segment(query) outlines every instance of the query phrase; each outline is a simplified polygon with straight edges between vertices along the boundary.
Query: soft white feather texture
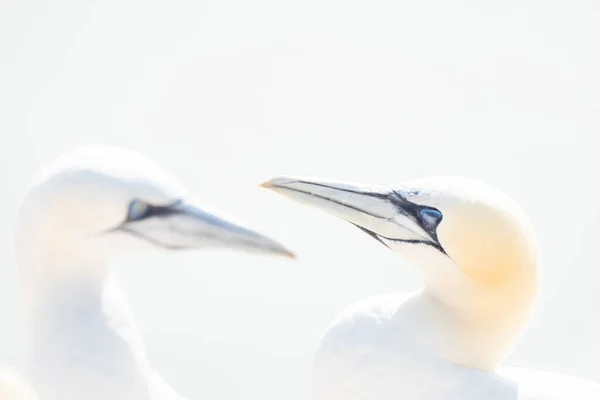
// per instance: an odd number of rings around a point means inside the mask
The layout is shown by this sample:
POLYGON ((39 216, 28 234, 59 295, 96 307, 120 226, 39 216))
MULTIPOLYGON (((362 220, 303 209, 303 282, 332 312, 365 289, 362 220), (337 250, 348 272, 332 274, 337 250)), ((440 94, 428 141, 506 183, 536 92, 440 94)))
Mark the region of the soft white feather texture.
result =
POLYGON ((600 399, 600 384, 554 374, 518 369, 502 370, 500 366, 518 342, 534 309, 539 288, 541 257, 535 233, 524 211, 507 195, 483 183, 460 177, 432 177, 389 186, 364 185, 297 177, 277 177, 262 184, 297 201, 322 210, 357 225, 397 253, 421 272, 424 284, 421 291, 409 294, 393 293, 373 297, 348 306, 329 326, 320 342, 314 361, 314 399, 321 400, 584 400, 600 399), (423 207, 442 214, 439 224, 432 228, 419 216, 423 207))
POLYGON ((278 243, 212 208, 191 203, 184 188, 155 161, 132 151, 116 147, 90 145, 77 148, 61 156, 39 174, 22 202, 16 229, 16 249, 31 346, 28 374, 43 400, 179 400, 183 399, 152 368, 146 354, 143 341, 126 298, 110 265, 111 259, 125 254, 216 246, 290 256, 290 252, 278 243), (130 218, 130 205, 140 201, 148 205, 141 210, 159 210, 149 218, 130 218))

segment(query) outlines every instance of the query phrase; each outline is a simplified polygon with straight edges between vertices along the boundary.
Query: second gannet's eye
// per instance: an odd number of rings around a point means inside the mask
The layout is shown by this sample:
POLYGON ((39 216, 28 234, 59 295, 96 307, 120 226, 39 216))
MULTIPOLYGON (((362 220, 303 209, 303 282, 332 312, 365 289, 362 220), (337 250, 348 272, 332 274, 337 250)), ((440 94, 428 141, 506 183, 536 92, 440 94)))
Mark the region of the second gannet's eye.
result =
POLYGON ((431 208, 424 208, 419 211, 419 216, 421 223, 426 229, 430 229, 432 230, 436 228, 442 220, 443 216, 441 212, 435 209, 431 208))
POLYGON ((148 216, 150 210, 150 206, 146 203, 138 199, 134 199, 129 205, 127 218, 129 221, 133 221, 140 220, 148 216))

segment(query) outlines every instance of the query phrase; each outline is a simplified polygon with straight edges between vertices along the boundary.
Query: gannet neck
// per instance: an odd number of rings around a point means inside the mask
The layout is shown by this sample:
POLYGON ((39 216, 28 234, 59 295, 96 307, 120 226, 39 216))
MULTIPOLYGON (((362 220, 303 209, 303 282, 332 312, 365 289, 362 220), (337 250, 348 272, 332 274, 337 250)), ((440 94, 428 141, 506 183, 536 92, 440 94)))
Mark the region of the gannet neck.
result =
POLYGON ((452 307, 457 304, 450 302, 445 303, 450 308, 447 312, 454 323, 444 325, 447 331, 453 331, 446 337, 457 338, 447 345, 444 352, 446 359, 465 366, 487 370, 492 370, 499 366, 510 354, 514 349, 526 327, 534 311, 536 303, 538 290, 537 280, 525 274, 518 277, 513 277, 510 285, 504 286, 492 291, 475 283, 470 282, 463 288, 459 307, 452 307))
POLYGON ((471 309, 459 308, 439 298, 433 291, 426 287, 423 291, 411 299, 411 305, 403 310, 405 319, 410 325, 415 338, 439 358, 462 366, 484 370, 493 370, 501 364, 513 350, 527 324, 533 309, 533 302, 529 298, 516 301, 509 306, 497 307, 493 304, 481 304, 487 301, 485 297, 465 294, 465 299, 469 298, 480 303, 471 309))
POLYGON ((442 256, 438 254, 420 255, 420 267, 425 279, 425 292, 443 304, 450 321, 444 324, 434 333, 451 339, 444 352, 446 358, 459 364, 480 369, 492 369, 504 361, 516 345, 534 310, 539 290, 541 263, 540 252, 534 232, 528 220, 516 205, 505 200, 500 211, 493 213, 486 211, 485 216, 478 213, 477 205, 469 204, 468 212, 473 216, 469 218, 459 215, 464 211, 456 206, 448 218, 460 218, 461 224, 454 224, 450 221, 438 229, 439 240, 444 244, 448 255, 442 256), (427 259, 432 265, 422 265, 427 259))
POLYGON ((84 245, 74 242, 62 242, 24 228, 17 236, 17 252, 29 325, 30 355, 30 368, 34 381, 44 397, 54 393, 68 399, 75 398, 81 392, 95 390, 100 394, 107 391, 117 399, 129 397, 133 399, 140 398, 147 390, 146 380, 150 371, 142 340, 124 295, 108 264, 108 259, 95 252, 88 252, 84 245))

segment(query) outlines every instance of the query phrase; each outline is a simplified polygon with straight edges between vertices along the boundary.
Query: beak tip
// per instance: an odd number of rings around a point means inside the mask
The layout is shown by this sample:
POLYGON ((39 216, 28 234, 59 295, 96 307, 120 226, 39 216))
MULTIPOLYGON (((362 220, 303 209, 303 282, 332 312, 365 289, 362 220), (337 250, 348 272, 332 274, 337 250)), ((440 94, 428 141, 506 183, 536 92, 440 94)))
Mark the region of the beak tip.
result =
POLYGON ((287 251, 283 253, 284 256, 294 260, 298 259, 297 258, 297 257, 294 253, 290 251, 287 251))
POLYGON ((291 176, 278 176, 280 177, 275 177, 267 180, 261 183, 259 187, 271 189, 286 188, 289 186, 292 186, 300 180, 298 178, 291 176))
POLYGON ((258 185, 258 187, 265 188, 270 188, 274 186, 270 180, 267 181, 265 181, 258 185))
POLYGON ((274 255, 279 256, 280 256, 291 259, 295 259, 297 258, 296 254, 287 248, 280 245, 276 246, 278 247, 271 248, 270 252, 274 255))

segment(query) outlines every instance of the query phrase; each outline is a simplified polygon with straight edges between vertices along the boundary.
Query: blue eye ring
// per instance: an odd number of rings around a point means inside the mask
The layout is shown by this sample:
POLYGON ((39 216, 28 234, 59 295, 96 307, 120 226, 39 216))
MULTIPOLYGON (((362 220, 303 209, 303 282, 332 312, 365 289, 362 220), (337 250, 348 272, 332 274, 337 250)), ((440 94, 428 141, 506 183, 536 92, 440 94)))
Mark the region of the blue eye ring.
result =
POLYGON ((422 223, 426 228, 435 228, 441 221, 443 217, 442 213, 436 209, 428 208, 424 208, 419 211, 419 216, 422 223))
POLYGON ((146 203, 138 199, 134 199, 129 205, 128 210, 128 220, 138 220, 142 219, 147 216, 150 210, 150 206, 146 203))

